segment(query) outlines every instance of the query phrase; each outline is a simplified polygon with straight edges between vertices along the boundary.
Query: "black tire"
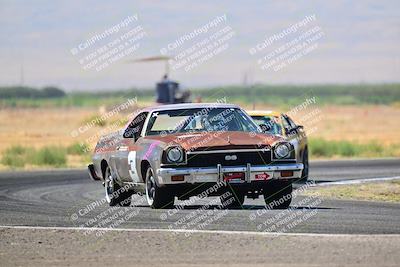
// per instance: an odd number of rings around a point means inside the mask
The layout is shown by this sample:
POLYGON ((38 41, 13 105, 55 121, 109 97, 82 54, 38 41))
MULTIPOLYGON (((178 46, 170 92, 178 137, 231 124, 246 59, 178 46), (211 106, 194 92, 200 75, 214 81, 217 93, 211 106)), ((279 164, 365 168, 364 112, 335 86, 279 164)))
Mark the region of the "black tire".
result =
POLYGON ((122 206, 127 207, 131 205, 131 200, 132 192, 126 189, 122 189, 118 183, 113 179, 111 168, 108 165, 104 173, 104 181, 105 181, 104 185, 105 189, 106 199, 109 204, 109 206, 122 206))
POLYGON ((274 209, 285 209, 289 208, 292 198, 292 190, 293 192, 292 184, 288 182, 277 182, 272 184, 271 184, 266 188, 264 190, 264 199, 267 206, 267 208, 274 209))
POLYGON ((232 209, 242 208, 245 199, 245 195, 244 193, 237 190, 235 190, 232 188, 228 188, 222 192, 225 192, 220 196, 220 200, 223 208, 232 209))
POLYGON ((155 180, 153 173, 154 173, 151 167, 149 166, 146 172, 145 182, 146 184, 145 192, 146 194, 146 199, 150 207, 154 209, 162 209, 173 208, 174 206, 174 200, 175 196, 165 188, 162 188, 158 186, 155 180))
POLYGON ((309 174, 309 161, 308 152, 308 148, 305 148, 304 152, 303 153, 303 157, 302 162, 304 166, 301 176, 301 181, 303 182, 307 182, 309 174))

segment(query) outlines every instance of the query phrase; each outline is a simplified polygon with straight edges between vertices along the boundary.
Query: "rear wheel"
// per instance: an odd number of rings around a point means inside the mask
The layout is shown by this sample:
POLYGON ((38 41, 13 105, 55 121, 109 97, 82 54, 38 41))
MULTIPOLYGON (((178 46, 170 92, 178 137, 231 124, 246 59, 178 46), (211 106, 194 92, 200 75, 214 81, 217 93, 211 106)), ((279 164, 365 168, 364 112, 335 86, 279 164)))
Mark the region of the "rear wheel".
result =
POLYGON ((158 209, 169 208, 173 208, 174 204, 174 195, 169 192, 166 188, 162 188, 157 185, 153 171, 151 167, 149 166, 146 173, 146 190, 145 188, 147 202, 151 208, 158 209))
POLYGON ((113 177, 111 169, 108 165, 107 167, 104 174, 105 181, 104 185, 105 189, 105 195, 106 199, 109 204, 109 206, 130 206, 131 204, 131 199, 132 193, 126 189, 121 188, 118 183, 117 183, 113 177))
POLYGON ((292 190, 293 192, 292 184, 289 182, 278 182, 270 185, 264 190, 264 199, 266 204, 268 208, 275 209, 287 209, 290 205, 292 198, 292 190))
POLYGON ((224 192, 220 197, 220 200, 224 208, 232 209, 237 208, 242 208, 245 199, 245 195, 244 193, 239 191, 232 188, 227 188, 224 192))

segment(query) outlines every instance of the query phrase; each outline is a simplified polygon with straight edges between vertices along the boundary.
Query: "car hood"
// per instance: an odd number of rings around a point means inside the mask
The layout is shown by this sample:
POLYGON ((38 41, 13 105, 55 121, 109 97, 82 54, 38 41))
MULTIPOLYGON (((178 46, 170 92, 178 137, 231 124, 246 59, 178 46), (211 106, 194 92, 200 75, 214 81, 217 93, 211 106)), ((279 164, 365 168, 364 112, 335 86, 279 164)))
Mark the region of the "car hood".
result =
POLYGON ((165 145, 179 145, 186 150, 195 150, 203 148, 209 149, 215 147, 247 147, 272 145, 276 142, 286 140, 281 136, 264 133, 236 132, 230 131, 232 132, 217 132, 195 133, 186 133, 170 134, 162 136, 161 135, 144 137, 146 138, 159 141, 165 143, 165 145))

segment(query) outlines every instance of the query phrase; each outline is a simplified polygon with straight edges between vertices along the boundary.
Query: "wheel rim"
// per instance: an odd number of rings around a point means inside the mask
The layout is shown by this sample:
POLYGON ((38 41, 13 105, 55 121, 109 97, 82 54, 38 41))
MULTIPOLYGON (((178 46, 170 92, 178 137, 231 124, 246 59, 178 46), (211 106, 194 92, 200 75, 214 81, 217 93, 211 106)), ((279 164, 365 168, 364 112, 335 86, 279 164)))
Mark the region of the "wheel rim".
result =
POLYGON ((146 179, 146 197, 147 201, 150 206, 153 204, 155 195, 156 187, 156 185, 154 177, 150 169, 149 170, 146 179))
POLYGON ((114 191, 114 183, 112 175, 109 168, 106 169, 105 182, 105 196, 108 203, 110 203, 111 202, 113 197, 112 195, 114 191))

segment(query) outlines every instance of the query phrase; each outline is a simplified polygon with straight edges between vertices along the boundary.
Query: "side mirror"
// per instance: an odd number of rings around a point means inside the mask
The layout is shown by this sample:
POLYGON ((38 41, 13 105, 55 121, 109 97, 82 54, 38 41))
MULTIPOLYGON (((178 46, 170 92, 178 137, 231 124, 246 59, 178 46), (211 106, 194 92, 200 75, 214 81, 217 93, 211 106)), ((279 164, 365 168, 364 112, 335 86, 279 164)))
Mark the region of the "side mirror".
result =
POLYGON ((301 125, 297 125, 296 127, 292 128, 285 129, 286 133, 289 134, 295 134, 299 133, 296 131, 301 130, 303 130, 304 127, 301 125))
POLYGON ((270 131, 271 130, 271 126, 266 124, 261 124, 259 125, 263 132, 266 133, 270 131))

